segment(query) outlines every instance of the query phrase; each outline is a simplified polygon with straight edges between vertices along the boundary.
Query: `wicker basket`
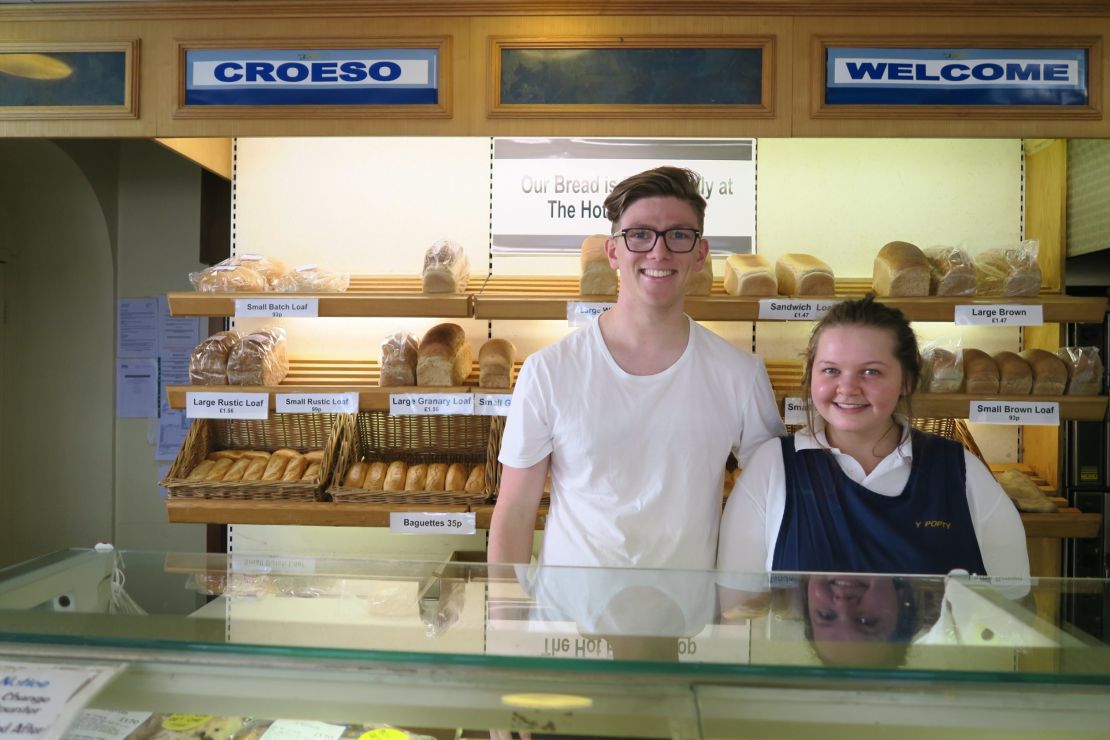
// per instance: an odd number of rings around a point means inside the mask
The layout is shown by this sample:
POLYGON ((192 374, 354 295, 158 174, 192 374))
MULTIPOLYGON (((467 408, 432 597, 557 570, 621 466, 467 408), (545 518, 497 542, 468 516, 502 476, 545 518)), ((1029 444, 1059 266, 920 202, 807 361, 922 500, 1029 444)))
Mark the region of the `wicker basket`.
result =
POLYGON ((170 498, 288 501, 310 501, 323 499, 322 491, 330 480, 329 472, 333 469, 339 426, 346 415, 328 414, 278 414, 266 420, 242 420, 198 419, 194 421, 176 458, 162 484, 166 487, 170 498), (212 451, 228 449, 273 450, 288 447, 302 452, 322 448, 321 479, 315 482, 253 481, 219 482, 185 480, 188 473, 212 451))
POLYGON ((334 501, 394 504, 434 504, 469 505, 488 502, 499 485, 501 468, 497 460, 504 424, 503 417, 453 415, 449 416, 392 416, 383 411, 360 412, 343 426, 342 438, 337 445, 336 462, 332 483, 327 492, 334 501), (373 491, 343 487, 342 483, 350 466, 360 459, 369 462, 402 460, 409 464, 452 463, 485 464, 485 489, 480 493, 441 491, 373 491))

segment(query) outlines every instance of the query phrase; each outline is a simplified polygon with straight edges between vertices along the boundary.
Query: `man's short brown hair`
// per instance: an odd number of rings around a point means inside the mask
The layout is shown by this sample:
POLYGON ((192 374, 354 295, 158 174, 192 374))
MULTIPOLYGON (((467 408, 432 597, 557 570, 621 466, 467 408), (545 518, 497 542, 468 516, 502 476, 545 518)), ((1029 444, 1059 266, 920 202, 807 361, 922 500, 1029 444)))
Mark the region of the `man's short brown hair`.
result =
POLYGON ((662 166, 626 178, 615 186, 604 202, 608 218, 615 229, 623 214, 633 203, 643 198, 663 196, 676 198, 686 201, 693 208, 698 220, 697 226, 698 230, 703 230, 706 202, 700 193, 701 178, 698 174, 688 169, 671 166, 662 166))

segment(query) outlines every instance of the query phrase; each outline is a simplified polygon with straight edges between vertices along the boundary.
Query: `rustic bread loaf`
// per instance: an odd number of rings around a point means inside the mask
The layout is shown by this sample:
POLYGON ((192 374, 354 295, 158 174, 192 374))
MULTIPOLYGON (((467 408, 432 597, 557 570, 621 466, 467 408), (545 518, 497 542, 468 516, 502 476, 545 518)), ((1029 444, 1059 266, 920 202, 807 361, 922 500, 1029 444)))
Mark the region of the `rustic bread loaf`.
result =
POLYGON ((244 265, 225 262, 205 269, 197 273, 191 273, 189 277, 196 291, 201 292, 264 292, 268 290, 268 285, 264 277, 254 270, 244 265))
POLYGON ((245 336, 229 355, 227 367, 228 383, 235 385, 276 386, 285 378, 289 369, 287 354, 285 332, 282 328, 273 327, 259 330, 245 336))
POLYGON ((416 370, 418 351, 418 345, 414 336, 406 332, 397 332, 385 338, 381 346, 381 369, 379 377, 379 387, 416 386, 416 370))
POLYGON ((830 296, 835 292, 834 277, 831 268, 821 260, 809 254, 797 253, 789 253, 781 256, 776 262, 776 276, 778 291, 780 295, 795 296, 817 295, 830 296))
POLYGON ((189 378, 191 384, 206 385, 228 385, 227 366, 229 355, 241 340, 242 336, 237 331, 221 331, 203 340, 191 351, 189 365, 189 378))
POLYGON ((779 292, 774 269, 765 256, 757 254, 730 254, 725 263, 724 288, 729 294, 739 296, 774 296, 779 292))
POLYGON ((472 351, 461 326, 453 323, 443 323, 433 327, 426 332, 419 345, 416 376, 418 386, 461 386, 472 371, 472 351))
POLYGON ((929 296, 930 280, 929 263, 921 249, 912 243, 901 241, 892 241, 882 247, 875 258, 873 266, 873 289, 877 296, 929 296))

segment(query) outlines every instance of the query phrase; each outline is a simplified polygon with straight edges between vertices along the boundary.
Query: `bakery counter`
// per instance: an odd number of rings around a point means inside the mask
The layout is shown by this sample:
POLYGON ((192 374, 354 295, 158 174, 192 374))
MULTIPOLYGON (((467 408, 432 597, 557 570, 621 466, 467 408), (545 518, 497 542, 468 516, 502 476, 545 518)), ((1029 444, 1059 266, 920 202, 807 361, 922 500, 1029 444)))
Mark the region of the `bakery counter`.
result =
POLYGON ((86 702, 100 717, 124 711, 156 732, 187 720, 206 726, 196 735, 215 738, 284 718, 317 722, 315 737, 398 737, 487 737, 491 728, 554 736, 650 738, 773 737, 929 738, 978 736, 986 726, 999 736, 1102 737, 1110 723, 1110 646, 1056 615, 1040 616, 1031 605, 1080 597, 1110 606, 1110 581, 870 576, 850 583, 802 573, 770 581, 766 574, 593 568, 498 568, 452 558, 441 562, 379 561, 240 551, 227 555, 66 551, 0 571, 0 654, 33 681, 52 664, 115 672, 86 702), (867 590, 870 604, 898 613, 888 629, 833 631, 815 621, 834 588, 867 590))
POLYGON ((376 527, 389 527, 391 512, 405 512, 464 513, 469 509, 466 505, 428 504, 383 504, 361 503, 231 500, 202 499, 166 499, 167 519, 172 523, 278 525, 376 527))
POLYGON ((348 290, 342 293, 305 294, 283 293, 253 293, 169 292, 167 296, 170 313, 174 316, 200 316, 231 317, 236 315, 236 299, 281 299, 303 297, 318 299, 319 317, 412 317, 467 318, 473 316, 473 299, 484 278, 475 278, 467 292, 455 294, 424 294, 421 289, 421 279, 417 276, 352 276, 348 290))
MULTIPOLYGON (((476 295, 474 301, 474 317, 480 319, 567 319, 567 302, 615 302, 615 296, 581 295, 577 276, 503 276, 491 275, 476 295)), ((912 321, 953 322, 957 305, 1019 305, 1042 306, 1043 322, 1100 322, 1105 314, 1107 303, 1106 297, 1081 297, 1046 293, 1033 298, 985 297, 892 297, 880 299, 885 303, 898 307, 912 321)), ((754 321, 760 319, 760 301, 767 298, 747 296, 732 296, 724 290, 722 278, 716 278, 708 296, 686 296, 685 310, 695 320, 716 321, 754 321)), ((871 290, 871 278, 837 278, 835 296, 774 297, 783 302, 793 300, 811 302, 858 298, 871 290)))

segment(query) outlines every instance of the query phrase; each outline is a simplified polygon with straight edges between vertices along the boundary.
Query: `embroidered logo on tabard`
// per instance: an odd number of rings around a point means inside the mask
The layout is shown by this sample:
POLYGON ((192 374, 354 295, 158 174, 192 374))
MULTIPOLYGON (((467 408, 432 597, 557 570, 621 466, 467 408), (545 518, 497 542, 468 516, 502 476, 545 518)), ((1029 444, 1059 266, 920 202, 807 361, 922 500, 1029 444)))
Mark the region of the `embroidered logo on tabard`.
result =
POLYGON ((916 520, 915 522, 916 528, 936 528, 951 529, 952 523, 940 520, 916 520))

